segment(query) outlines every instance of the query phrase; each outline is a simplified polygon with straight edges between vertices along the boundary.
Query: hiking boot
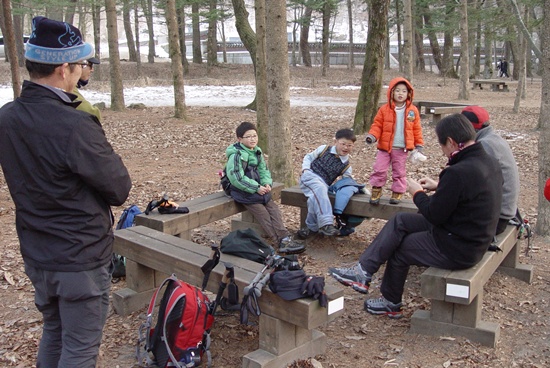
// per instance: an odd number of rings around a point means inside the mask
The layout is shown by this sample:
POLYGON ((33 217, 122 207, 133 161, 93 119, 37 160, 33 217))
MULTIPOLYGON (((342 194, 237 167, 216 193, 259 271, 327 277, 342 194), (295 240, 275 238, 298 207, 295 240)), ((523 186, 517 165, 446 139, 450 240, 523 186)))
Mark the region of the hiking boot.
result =
POLYGON ((310 237, 318 234, 318 232, 312 230, 307 227, 305 227, 297 231, 296 236, 299 239, 304 240, 310 237))
POLYGON ((372 189, 372 193, 369 202, 371 204, 379 204, 381 196, 382 196, 382 188, 380 187, 373 187, 372 189))
POLYGON ((377 315, 388 315, 388 317, 397 319, 402 317, 402 303, 395 304, 387 300, 383 297, 375 299, 369 299, 365 301, 364 305, 364 309, 369 313, 377 315))
POLYGON ((370 275, 362 269, 361 265, 358 263, 351 267, 329 268, 329 272, 336 280, 345 285, 350 287, 354 290, 360 293, 367 294, 372 279, 372 275, 370 275))
POLYGON ((392 204, 399 204, 402 198, 403 194, 403 193, 392 192, 391 199, 390 197, 389 203, 392 204))
POLYGON ((319 229, 319 231, 320 233, 326 236, 336 236, 340 234, 340 232, 336 227, 331 224, 323 226, 319 229))
POLYGON ((303 244, 298 243, 294 242, 290 236, 288 236, 282 239, 281 239, 278 245, 278 252, 280 253, 291 254, 296 254, 303 253, 305 250, 305 245, 303 244))

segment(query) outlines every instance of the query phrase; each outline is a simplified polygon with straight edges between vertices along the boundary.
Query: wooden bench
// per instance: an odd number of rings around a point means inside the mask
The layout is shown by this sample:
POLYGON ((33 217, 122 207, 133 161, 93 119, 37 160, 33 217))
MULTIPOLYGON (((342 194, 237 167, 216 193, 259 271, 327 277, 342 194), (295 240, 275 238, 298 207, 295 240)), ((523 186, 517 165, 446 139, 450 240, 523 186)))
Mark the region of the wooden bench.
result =
POLYGON ((464 107, 468 106, 468 104, 462 104, 445 102, 435 101, 418 101, 416 104, 421 114, 431 114, 432 118, 431 125, 435 125, 441 120, 444 115, 457 113, 461 113, 464 107))
MULTIPOLYGON (((421 276, 421 295, 431 301, 431 311, 419 310, 414 312, 411 321, 411 332, 434 335, 453 335, 464 336, 472 340, 488 346, 495 346, 499 336, 499 324, 481 321, 481 313, 483 301, 483 287, 492 274, 497 270, 504 272, 528 283, 532 280, 533 266, 519 263, 520 244, 517 238, 518 230, 513 226, 508 226, 504 233, 500 234, 497 238, 502 252, 487 252, 478 264, 469 269, 452 271, 429 267, 421 276)), ((403 200, 397 205, 390 204, 387 198, 383 197, 378 205, 370 205, 368 195, 358 194, 351 198, 344 212, 347 214, 375 218, 388 219, 398 212, 417 212, 417 208, 411 200, 403 200)), ((298 186, 283 189, 281 196, 281 204, 301 207, 301 221, 304 226, 307 210, 307 199, 298 186)))
POLYGON ((438 336, 459 335, 487 346, 495 347, 499 337, 500 328, 498 323, 483 321, 481 317, 483 298, 483 287, 494 272, 498 270, 528 283, 532 282, 533 266, 519 263, 520 244, 517 238, 518 230, 515 226, 510 226, 497 237, 502 252, 487 252, 478 264, 468 269, 451 271, 430 267, 421 275, 421 295, 431 301, 431 310, 416 310, 411 319, 411 332, 438 336))
MULTIPOLYGON (((287 301, 272 293, 268 288, 264 288, 258 301, 262 313, 259 319, 259 349, 244 355, 242 368, 260 367, 265 368, 285 367, 296 359, 304 359, 326 352, 327 337, 315 329, 343 314, 344 299, 342 289, 328 284, 325 289, 329 302, 328 308, 322 308, 316 300, 309 298, 287 301)), ((147 305, 156 286, 169 274, 175 273, 178 278, 197 286, 202 284, 203 274, 200 268, 210 256, 210 248, 142 226, 138 226, 115 231, 114 251, 133 261, 131 267, 136 267, 133 278, 127 281, 127 288, 113 292, 113 305, 116 312, 122 316, 143 308, 147 305)), ((220 264, 212 271, 206 289, 216 293, 224 271, 223 262, 231 262, 234 266, 236 282, 242 296, 243 290, 263 267, 261 264, 222 253, 220 264)))
POLYGON ((509 91, 507 83, 505 80, 495 79, 482 79, 480 80, 470 80, 470 83, 472 83, 472 89, 476 89, 478 86, 482 91, 484 83, 485 84, 490 85, 492 91, 497 92, 505 92, 509 91))
MULTIPOLYGON (((261 234, 263 231, 260 225, 256 222, 251 214, 246 211, 244 206, 236 202, 221 191, 212 194, 187 201, 179 203, 180 206, 189 208, 189 213, 185 214, 159 214, 157 210, 152 211, 149 215, 142 214, 137 216, 135 220, 136 225, 142 225, 168 234, 173 235, 190 240, 192 230, 204 225, 241 213, 241 220, 232 220, 232 230, 248 228, 252 228, 261 234)), ((282 183, 274 183, 272 190, 272 198, 277 201, 284 186, 282 183)))

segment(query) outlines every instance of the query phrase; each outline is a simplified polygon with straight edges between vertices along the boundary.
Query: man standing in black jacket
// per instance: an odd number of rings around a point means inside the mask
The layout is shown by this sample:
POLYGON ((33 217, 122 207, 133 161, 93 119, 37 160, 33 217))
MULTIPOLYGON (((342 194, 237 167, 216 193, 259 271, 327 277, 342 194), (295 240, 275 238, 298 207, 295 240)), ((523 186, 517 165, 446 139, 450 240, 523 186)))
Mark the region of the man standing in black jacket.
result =
POLYGON ((38 352, 37 367, 95 367, 108 308, 112 267, 113 219, 110 206, 123 205, 132 186, 129 174, 120 157, 113 151, 98 120, 87 113, 76 110, 75 96, 71 93, 80 77, 87 59, 93 56, 94 51, 91 45, 83 42, 80 31, 68 23, 55 21, 42 17, 34 17, 32 24, 32 34, 26 47, 25 58, 31 81, 24 81, 21 96, 0 109, 0 163, 16 209, 16 228, 26 272, 35 289, 35 303, 44 318, 43 333, 38 352))
POLYGON ((330 268, 329 272, 340 282, 366 294, 373 275, 386 262, 386 266, 380 290, 383 297, 365 300, 364 307, 368 313, 399 318, 402 314, 402 296, 407 275, 411 265, 452 269, 465 269, 477 264, 486 252, 493 238, 499 217, 502 198, 502 172, 497 160, 486 153, 481 144, 475 142, 475 130, 465 115, 455 114, 444 118, 436 125, 436 132, 441 149, 448 159, 447 167, 441 171, 438 182, 425 177, 418 182, 409 178, 407 189, 419 211, 419 214, 399 213, 391 218, 361 256, 358 263, 351 267, 330 268), (431 196, 426 191, 435 191, 431 196))

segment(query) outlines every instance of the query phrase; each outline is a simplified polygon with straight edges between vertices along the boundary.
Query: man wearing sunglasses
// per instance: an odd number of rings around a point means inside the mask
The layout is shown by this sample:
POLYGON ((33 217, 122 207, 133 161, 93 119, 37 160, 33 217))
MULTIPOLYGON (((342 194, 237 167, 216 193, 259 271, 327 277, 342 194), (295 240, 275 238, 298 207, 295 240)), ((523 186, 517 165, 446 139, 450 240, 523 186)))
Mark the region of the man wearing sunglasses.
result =
POLYGON ((101 114, 99 108, 93 105, 83 97, 79 90, 79 88, 86 86, 89 82, 95 64, 100 64, 99 59, 93 57, 86 60, 86 62, 81 64, 82 70, 81 76, 75 87, 72 92, 74 94, 77 96, 76 101, 81 101, 81 104, 77 108, 77 109, 88 113, 97 117, 101 122, 101 114))

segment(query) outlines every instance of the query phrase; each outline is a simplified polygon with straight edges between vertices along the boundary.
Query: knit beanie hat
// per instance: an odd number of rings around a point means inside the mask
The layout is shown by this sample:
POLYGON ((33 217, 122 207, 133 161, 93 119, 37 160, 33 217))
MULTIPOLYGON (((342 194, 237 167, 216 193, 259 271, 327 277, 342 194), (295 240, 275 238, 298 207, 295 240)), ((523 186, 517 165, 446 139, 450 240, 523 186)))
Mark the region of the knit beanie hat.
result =
POLYGON ((489 125, 489 113, 483 108, 479 106, 474 105, 472 106, 468 106, 463 109, 461 113, 469 119, 473 126, 475 130, 483 129, 482 128, 489 125))
POLYGON ((81 32, 74 26, 65 22, 56 21, 40 16, 38 16, 32 19, 32 32, 29 40, 26 45, 25 58, 30 61, 45 64, 59 65, 65 63, 73 63, 85 60, 94 56, 94 48, 88 43, 83 42, 81 32))

